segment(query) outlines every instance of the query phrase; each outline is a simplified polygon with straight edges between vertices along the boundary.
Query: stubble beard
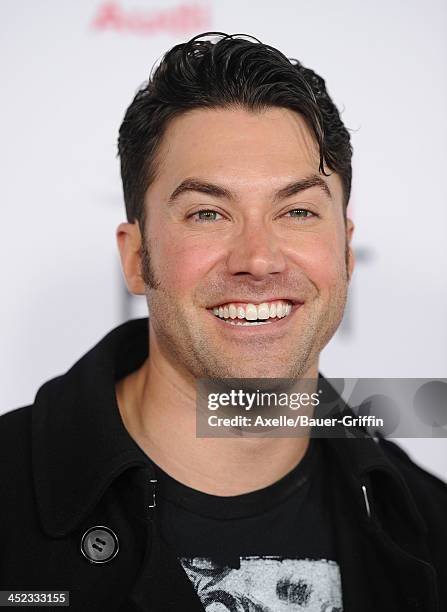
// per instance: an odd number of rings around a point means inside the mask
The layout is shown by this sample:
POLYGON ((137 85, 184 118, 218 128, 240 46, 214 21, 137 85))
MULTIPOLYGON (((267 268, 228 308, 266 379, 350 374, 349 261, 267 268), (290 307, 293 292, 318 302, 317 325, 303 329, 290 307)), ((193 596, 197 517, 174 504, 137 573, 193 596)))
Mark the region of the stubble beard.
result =
POLYGON ((293 350, 285 355, 270 356, 265 341, 260 340, 258 349, 261 353, 256 350, 254 360, 242 365, 237 358, 225 359, 222 349, 205 334, 199 325, 193 325, 185 310, 181 308, 175 296, 170 297, 157 274, 150 257, 150 244, 143 238, 141 253, 142 277, 146 287, 146 294, 151 324, 164 357, 176 368, 180 367, 196 379, 201 378, 221 379, 228 378, 283 378, 296 379, 304 377, 312 365, 317 362, 319 354, 338 328, 344 313, 347 295, 348 279, 348 250, 346 246, 345 260, 346 264, 332 289, 330 307, 308 309, 293 350), (259 357, 265 350, 265 360, 259 357))

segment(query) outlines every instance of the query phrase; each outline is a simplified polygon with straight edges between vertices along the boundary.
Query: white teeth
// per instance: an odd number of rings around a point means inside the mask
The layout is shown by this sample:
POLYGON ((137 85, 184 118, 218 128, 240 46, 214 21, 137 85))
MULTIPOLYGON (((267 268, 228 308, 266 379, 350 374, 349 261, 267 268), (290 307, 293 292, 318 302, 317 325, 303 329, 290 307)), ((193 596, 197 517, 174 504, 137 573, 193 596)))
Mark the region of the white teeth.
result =
POLYGON ((266 321, 269 319, 279 319, 289 315, 292 309, 292 304, 283 300, 278 300, 270 303, 265 302, 258 305, 248 303, 242 306, 234 303, 230 303, 217 307, 213 308, 213 314, 225 320, 232 319, 245 319, 248 321, 253 322, 257 320, 266 321))
POLYGON ((257 318, 263 320, 265 320, 269 318, 269 305, 266 303, 261 303, 257 308, 258 315, 257 318))
POLYGON ((248 304, 245 309, 245 318, 249 321, 255 321, 258 317, 257 307, 256 306, 252 304, 248 304))
POLYGON ((269 320, 265 321, 254 321, 256 322, 249 321, 251 322, 246 321, 242 322, 228 321, 227 320, 223 322, 231 325, 242 326, 248 326, 263 325, 272 323, 274 322, 269 320))

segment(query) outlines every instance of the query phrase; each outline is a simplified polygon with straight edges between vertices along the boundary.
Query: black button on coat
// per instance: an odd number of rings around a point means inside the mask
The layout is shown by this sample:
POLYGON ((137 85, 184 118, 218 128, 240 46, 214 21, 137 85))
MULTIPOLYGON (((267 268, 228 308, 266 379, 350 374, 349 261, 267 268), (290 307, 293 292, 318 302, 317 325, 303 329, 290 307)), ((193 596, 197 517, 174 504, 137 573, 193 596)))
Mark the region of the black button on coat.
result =
MULTIPOLYGON (((63 375, 41 386, 33 405, 11 411, 0 417, 0 590, 62 590, 70 592, 70 610, 96 612, 177 612, 204 610, 176 556, 160 539, 156 505, 157 489, 153 464, 128 434, 121 419, 115 397, 115 382, 140 366, 148 354, 148 319, 128 322, 114 330, 63 375), (94 533, 87 543, 86 533, 94 533)), ((331 492, 337 552, 342 578, 344 612, 447 611, 447 485, 416 466, 398 446, 384 439, 377 443, 361 431, 351 430, 344 439, 327 439, 323 441, 331 492)))

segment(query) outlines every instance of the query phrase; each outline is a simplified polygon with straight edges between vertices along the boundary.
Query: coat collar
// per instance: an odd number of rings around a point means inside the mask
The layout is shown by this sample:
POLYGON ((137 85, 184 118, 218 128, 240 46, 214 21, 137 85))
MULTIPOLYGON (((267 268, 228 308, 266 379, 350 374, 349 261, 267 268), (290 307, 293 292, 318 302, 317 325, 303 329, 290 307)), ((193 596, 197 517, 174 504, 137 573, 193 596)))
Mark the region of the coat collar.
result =
POLYGON ((120 415, 115 394, 115 381, 139 367, 147 356, 148 325, 146 319, 129 322, 113 330, 75 364, 66 374, 48 382, 39 389, 32 412, 32 458, 35 493, 43 529, 49 536, 60 537, 72 531, 95 506, 101 497, 116 478, 126 470, 133 467, 151 468, 151 462, 126 431, 120 415))
MULTIPOLYGON (((95 506, 107 489, 119 475, 131 468, 142 468, 148 477, 154 477, 153 464, 127 432, 120 416, 115 393, 115 382, 140 367, 148 355, 148 318, 129 321, 113 330, 75 364, 67 373, 44 384, 38 391, 32 413, 32 446, 34 487, 42 526, 47 535, 60 538, 72 531, 95 506)), ((395 498, 392 503, 398 503, 403 517, 409 515, 412 527, 425 528, 405 483, 380 446, 362 430, 340 427, 335 437, 326 439, 327 450, 343 472, 352 491, 352 503, 357 503, 359 512, 365 516, 365 499, 362 487, 373 473, 386 473, 394 483, 395 498)), ((380 503, 380 489, 372 492, 380 503)))
MULTIPOLYGON (((408 542, 412 540, 416 529, 419 533, 425 533, 428 529, 417 508, 407 483, 387 451, 389 445, 394 446, 379 433, 373 438, 363 427, 344 425, 340 422, 326 432, 325 443, 332 467, 342 474, 347 488, 351 490, 351 503, 356 503, 361 516, 370 523, 375 521, 384 508, 391 506, 399 510, 401 518, 401 526, 408 526, 408 542)), ((337 398, 336 407, 326 416, 336 416, 340 419, 343 415, 355 416, 355 412, 341 398, 325 377, 320 375, 320 386, 325 394, 337 398)))

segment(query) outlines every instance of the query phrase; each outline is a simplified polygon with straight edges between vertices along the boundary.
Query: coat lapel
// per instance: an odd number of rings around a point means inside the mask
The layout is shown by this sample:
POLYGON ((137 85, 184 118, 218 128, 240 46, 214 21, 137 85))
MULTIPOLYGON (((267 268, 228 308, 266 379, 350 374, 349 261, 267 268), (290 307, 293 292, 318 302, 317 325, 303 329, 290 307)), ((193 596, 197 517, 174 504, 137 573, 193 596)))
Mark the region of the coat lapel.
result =
POLYGON ((389 612, 415 610, 434 612, 439 610, 437 599, 436 578, 428 553, 425 536, 426 528, 405 481, 380 447, 385 442, 377 443, 366 434, 351 431, 349 436, 327 439, 327 451, 331 458, 328 462, 334 514, 334 528, 338 558, 341 570, 344 612, 377 612, 389 612))

